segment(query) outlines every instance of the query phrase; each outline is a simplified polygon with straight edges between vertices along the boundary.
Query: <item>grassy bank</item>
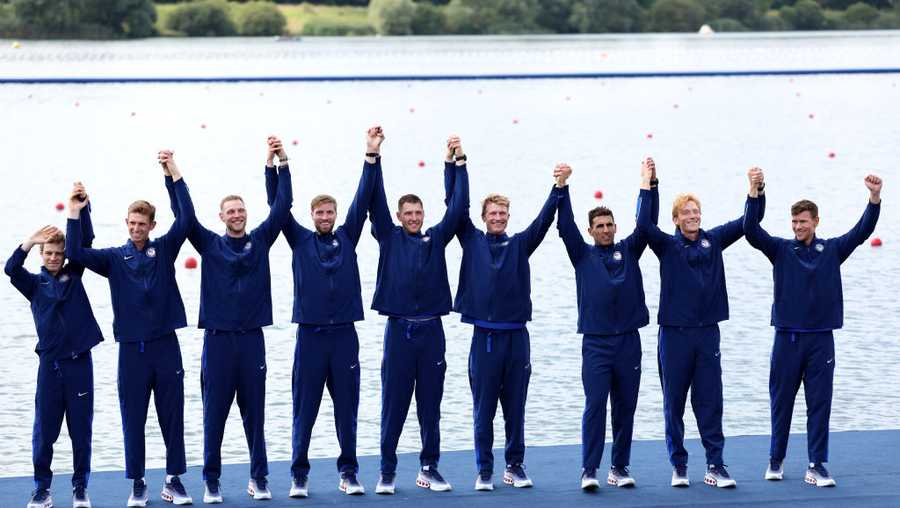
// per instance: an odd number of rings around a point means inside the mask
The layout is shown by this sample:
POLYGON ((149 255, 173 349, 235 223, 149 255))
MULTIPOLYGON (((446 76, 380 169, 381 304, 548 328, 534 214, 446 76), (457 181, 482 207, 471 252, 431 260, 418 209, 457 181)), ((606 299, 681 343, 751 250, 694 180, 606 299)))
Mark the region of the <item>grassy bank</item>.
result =
MULTIPOLYGON (((286 32, 290 35, 298 36, 304 34, 304 29, 311 30, 315 27, 325 27, 338 26, 357 27, 361 32, 367 30, 369 26, 367 7, 351 6, 319 5, 302 3, 293 5, 278 5, 278 9, 283 13, 287 21, 286 32)), ((167 17, 178 4, 156 4, 158 18, 156 26, 161 36, 171 36, 175 34, 165 28, 167 17)))

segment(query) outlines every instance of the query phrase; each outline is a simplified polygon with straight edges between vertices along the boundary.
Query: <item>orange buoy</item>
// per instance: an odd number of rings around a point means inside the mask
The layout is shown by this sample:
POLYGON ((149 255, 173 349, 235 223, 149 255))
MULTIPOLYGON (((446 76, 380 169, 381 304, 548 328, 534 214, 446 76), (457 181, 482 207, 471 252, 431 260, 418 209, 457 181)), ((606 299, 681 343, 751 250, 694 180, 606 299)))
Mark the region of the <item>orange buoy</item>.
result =
POLYGON ((882 246, 882 240, 878 237, 876 237, 871 240, 870 245, 873 247, 878 247, 882 246))
POLYGON ((185 261, 184 266, 185 264, 185 268, 189 269, 193 269, 197 268, 198 264, 196 258, 192 257, 188 257, 185 261))
POLYGON ((599 200, 603 198, 603 193, 601 190, 597 190, 594 194, 594 197, 599 200))
POLYGON ((58 202, 55 206, 55 209, 58 211, 63 211, 65 207, 63 203, 62 202, 58 202))

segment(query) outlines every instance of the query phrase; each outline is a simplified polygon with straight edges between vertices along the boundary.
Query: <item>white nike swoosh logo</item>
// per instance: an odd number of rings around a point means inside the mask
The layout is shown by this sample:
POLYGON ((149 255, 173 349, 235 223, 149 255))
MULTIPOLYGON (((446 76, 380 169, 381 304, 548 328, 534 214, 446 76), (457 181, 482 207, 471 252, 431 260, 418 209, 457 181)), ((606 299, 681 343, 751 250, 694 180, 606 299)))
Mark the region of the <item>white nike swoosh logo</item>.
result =
POLYGON ((443 361, 440 361, 435 364, 438 366, 439 366, 443 364, 443 361))
POLYGON ((178 375, 181 374, 183 372, 183 368, 182 370, 178 370, 175 372, 177 376, 178 375))
POLYGON ((355 364, 350 367, 351 370, 356 368, 357 366, 358 368, 358 364, 355 364))
POLYGON ((832 359, 834 358, 830 359, 825 363, 830 364, 832 363, 834 359, 832 359))
POLYGON ((636 366, 635 365, 634 370, 639 370, 640 368, 639 364, 638 366, 636 366))
POLYGON ((267 367, 264 365, 260 365, 259 368, 261 370, 263 370, 267 367))
POLYGON ((126 256, 125 255, 124 260, 126 260, 126 261, 131 259, 135 256, 126 256))
POLYGON ((42 281, 41 284, 44 285, 48 285, 51 283, 48 281, 42 281))
POLYGON ((80 392, 76 395, 79 397, 82 397, 88 394, 90 392, 80 392))

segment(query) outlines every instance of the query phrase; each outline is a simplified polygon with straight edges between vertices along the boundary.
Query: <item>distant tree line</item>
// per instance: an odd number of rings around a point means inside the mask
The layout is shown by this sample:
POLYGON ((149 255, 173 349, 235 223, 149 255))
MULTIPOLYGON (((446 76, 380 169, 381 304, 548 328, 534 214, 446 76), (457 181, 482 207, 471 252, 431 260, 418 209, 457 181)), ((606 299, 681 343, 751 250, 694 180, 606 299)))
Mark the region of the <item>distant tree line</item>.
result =
POLYGON ((368 7, 368 24, 329 21, 327 26, 308 26, 304 33, 334 35, 375 33, 387 35, 463 34, 615 33, 654 32, 696 32, 704 23, 717 31, 836 30, 845 29, 900 29, 900 0, 515 0, 305 0, 245 1, 205 0, 183 1, 167 0, 46 0, 0 0, 0 36, 13 37, 134 38, 157 35, 155 3, 177 3, 165 21, 165 28, 171 32, 190 36, 225 35, 268 35, 283 34, 287 21, 276 5, 300 3, 368 7))

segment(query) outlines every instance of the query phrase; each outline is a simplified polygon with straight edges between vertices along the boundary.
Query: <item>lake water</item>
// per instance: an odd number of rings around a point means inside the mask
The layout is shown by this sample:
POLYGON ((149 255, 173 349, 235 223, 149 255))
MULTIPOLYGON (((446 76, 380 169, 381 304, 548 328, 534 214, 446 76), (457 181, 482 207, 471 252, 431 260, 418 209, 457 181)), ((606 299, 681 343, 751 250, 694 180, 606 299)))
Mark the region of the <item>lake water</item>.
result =
MULTIPOLYGON (((202 223, 218 231, 218 199, 234 192, 244 195, 253 225, 266 214, 262 174, 266 136, 274 132, 286 140, 294 174, 295 216, 308 226, 308 199, 324 191, 335 195, 343 212, 358 182, 366 127, 379 122, 386 131, 383 162, 389 202, 410 191, 424 197, 429 225, 442 215, 442 146, 448 134, 460 134, 469 159, 475 222, 480 198, 496 190, 512 198, 510 231, 520 231, 533 219, 551 186, 553 164, 564 160, 573 166, 572 193, 577 220, 584 226, 597 189, 617 215, 620 235, 631 232, 641 158, 651 154, 658 163, 664 229, 671 230, 666 211, 676 192, 693 191, 701 197, 707 228, 741 215, 750 165, 766 169, 768 210, 764 225, 773 235, 790 236, 789 205, 800 198, 814 199, 821 207, 820 236, 841 235, 858 220, 868 197, 861 179, 870 171, 885 177, 884 206, 876 234, 885 241, 880 249, 863 244, 843 266, 846 327, 836 333, 837 363, 831 430, 898 428, 900 421, 898 326, 900 322, 897 207, 893 207, 900 114, 900 74, 789 77, 661 79, 87 85, 0 85, 0 146, 5 156, 0 172, 7 189, 2 204, 7 224, 0 233, 0 252, 11 253, 30 232, 47 223, 63 226, 65 216, 54 210, 75 180, 83 180, 92 197, 97 246, 119 245, 127 239, 122 220, 129 202, 144 197, 160 207, 158 233, 167 230, 172 220, 155 155, 160 148, 174 148, 202 223)), ((19 50, 0 40, 0 77, 151 76, 357 75, 771 69, 897 66, 900 33, 875 34, 584 37, 271 40, 161 40, 125 42, 25 42, 19 50)), ((526 416, 526 443, 533 445, 579 443, 583 403, 573 270, 554 226, 532 258, 534 320, 530 324, 533 370, 526 416)), ((772 336, 768 318, 772 295, 771 266, 764 257, 741 240, 724 254, 732 318, 722 324, 726 435, 769 433, 768 362, 772 336)), ((29 475, 36 362, 34 325, 26 301, 6 282, 0 284, 0 338, 0 476, 29 475)), ((289 247, 280 239, 271 252, 275 325, 265 329, 269 364, 266 425, 269 459, 290 459, 291 406, 290 383, 295 326, 290 323, 292 288, 289 247)), ((109 292, 106 280, 89 273, 84 282, 107 340, 95 349, 94 470, 124 467, 109 292)), ((187 243, 179 256, 177 276, 191 326, 179 331, 186 373, 185 437, 189 464, 202 462, 202 424, 199 373, 202 334, 196 327, 201 273, 181 268, 186 257, 197 255, 187 243)), ((471 328, 453 314, 445 319, 448 367, 442 413, 443 449, 472 448, 471 402, 466 369, 471 328)), ((370 310, 358 326, 362 375, 358 453, 378 454, 383 318, 370 310)), ((644 358, 635 439, 663 437, 662 403, 655 355, 657 326, 641 329, 644 358)), ((311 451, 316 457, 337 455, 331 404, 326 396, 314 431, 311 451)), ((365 306, 372 302, 378 245, 366 234, 358 248, 365 306)), ((228 423, 222 455, 226 463, 249 460, 236 406, 228 423)), ((658 261, 648 249, 641 262, 651 315, 656 315, 659 290, 658 261)), ((164 449, 152 407, 148 421, 148 467, 164 465, 164 449)), ((64 428, 53 465, 57 472, 71 469, 71 452, 64 428)), ((412 415, 399 444, 402 451, 418 450, 418 428, 412 415)), ((461 253, 456 241, 447 253, 451 284, 455 289, 461 253)), ((797 399, 793 431, 805 431, 803 393, 797 399)), ((697 436, 690 410, 685 416, 688 438, 697 436)), ((38 270, 36 249, 26 267, 38 270)), ((502 437, 502 417, 497 415, 495 434, 502 437)))

